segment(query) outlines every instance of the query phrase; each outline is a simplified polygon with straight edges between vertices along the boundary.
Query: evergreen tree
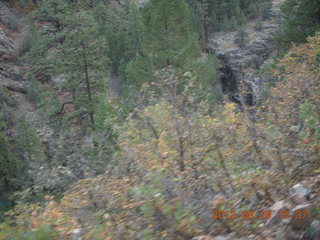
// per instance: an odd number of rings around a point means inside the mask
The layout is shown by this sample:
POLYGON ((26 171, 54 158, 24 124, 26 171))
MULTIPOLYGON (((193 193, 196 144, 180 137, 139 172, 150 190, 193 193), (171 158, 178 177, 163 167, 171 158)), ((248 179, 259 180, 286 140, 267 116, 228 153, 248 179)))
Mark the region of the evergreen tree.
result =
MULTIPOLYGON (((240 0, 239 5, 242 13, 243 11, 244 15, 250 17, 248 18, 252 18, 258 15, 256 14, 259 13, 259 9, 261 4, 263 1, 259 0, 240 0)), ((268 1, 270 0, 266 0, 268 1)))
POLYGON ((269 19, 270 17, 270 10, 272 6, 272 1, 268 0, 269 1, 263 2, 261 11, 262 19, 269 19))
POLYGON ((241 26, 245 25, 247 21, 247 19, 243 12, 241 12, 239 17, 238 20, 238 25, 241 26))
POLYGON ((98 21, 98 27, 101 32, 101 35, 105 36, 109 50, 106 52, 109 59, 110 70, 113 74, 118 75, 121 60, 125 58, 127 49, 126 40, 126 30, 127 28, 126 13, 124 8, 116 2, 112 2, 106 6, 102 3, 98 4, 95 10, 95 14, 98 21))
POLYGON ((1 114, 0 117, 0 191, 1 195, 4 195, 9 189, 13 190, 18 187, 17 178, 19 174, 20 169, 24 167, 19 163, 18 159, 14 153, 13 150, 11 143, 10 145, 9 138, 5 135, 6 124, 3 120, 3 118, 1 114))
POLYGON ((262 18, 263 17, 259 16, 256 21, 255 24, 255 29, 259 31, 263 28, 263 23, 262 18))
POLYGON ((231 19, 230 24, 231 24, 230 29, 232 30, 236 30, 238 26, 238 21, 237 23, 236 17, 233 16, 231 19))
POLYGON ((153 64, 157 68, 161 68, 170 65, 177 66, 182 64, 197 53, 197 45, 195 41, 195 35, 191 32, 189 13, 188 7, 184 1, 180 0, 150 0, 147 4, 144 10, 144 21, 146 29, 145 33, 147 42, 145 48, 146 53, 150 58, 153 64))
POLYGON ((21 117, 18 122, 17 131, 17 135, 15 139, 15 145, 18 151, 19 151, 26 156, 27 160, 25 161, 29 162, 32 162, 33 158, 42 159, 44 159, 44 149, 42 144, 39 138, 36 133, 36 129, 31 125, 25 117, 21 117))
POLYGON ((140 10, 137 5, 137 4, 131 2, 129 3, 128 4, 128 29, 126 39, 128 51, 127 52, 128 58, 129 60, 133 59, 136 55, 137 53, 142 54, 142 50, 144 29, 143 21, 142 16, 140 10))
POLYGON ((202 52, 207 52, 207 46, 209 35, 209 31, 216 30, 218 26, 217 21, 216 16, 212 17, 212 13, 209 11, 212 11, 210 7, 210 0, 190 0, 186 2, 189 4, 190 8, 190 16, 191 20, 192 30, 198 34, 200 39, 200 44, 202 52))
POLYGON ((61 74, 66 81, 60 84, 60 87, 65 91, 69 91, 72 97, 71 101, 75 108, 71 116, 72 118, 77 117, 80 123, 85 124, 85 120, 88 119, 91 127, 94 131, 95 119, 94 115, 96 114, 95 107, 99 94, 106 91, 107 84, 106 79, 108 58, 107 60, 107 44, 104 38, 97 31, 98 27, 94 18, 86 11, 81 10, 67 19, 69 28, 66 33, 64 44, 59 46, 55 56, 57 60, 55 68, 57 74, 61 74))
POLYGON ((225 15, 226 16, 230 19, 231 18, 234 16, 237 17, 239 13, 239 0, 228 0, 224 1, 221 1, 221 2, 220 6, 225 15))
POLYGON ((221 28, 223 31, 228 31, 232 30, 232 24, 230 20, 226 17, 223 21, 221 28))
POLYGON ((63 80, 57 82, 53 87, 61 96, 58 100, 55 94, 45 98, 50 101, 50 111, 53 117, 60 120, 60 126, 65 126, 74 121, 85 129, 90 126, 94 131, 96 108, 96 103, 101 93, 105 92, 107 88, 107 74, 108 58, 107 43, 99 28, 99 22, 97 22, 91 9, 82 9, 81 5, 75 3, 62 1, 43 0, 39 2, 39 7, 32 16, 37 20, 49 22, 45 31, 42 29, 38 31, 38 36, 34 45, 29 53, 31 62, 37 77, 38 69, 45 69, 45 74, 58 76, 63 80))
POLYGON ((207 52, 207 47, 208 37, 208 22, 209 18, 208 13, 208 5, 207 0, 203 0, 199 2, 198 7, 198 13, 200 21, 200 43, 202 52, 207 52))
POLYGON ((205 10, 203 15, 208 17, 208 24, 207 28, 214 31, 227 30, 236 30, 231 26, 241 25, 245 24, 247 18, 253 18, 259 15, 260 12, 263 12, 263 17, 268 18, 269 11, 273 1, 269 0, 264 1, 258 0, 186 0, 192 10, 192 14, 197 16, 196 21, 192 16, 193 24, 196 25, 197 26, 197 30, 200 34, 200 15, 198 14, 199 10, 199 5, 202 6, 202 10, 205 10), (232 23, 237 22, 237 25, 232 23), (197 22, 196 24, 193 22, 197 22))
POLYGON ((31 19, 35 20, 39 22, 44 22, 48 23, 55 29, 59 32, 65 28, 66 26, 65 21, 65 17, 71 14, 71 8, 70 4, 72 3, 71 1, 59 0, 38 0, 38 7, 35 11, 31 13, 31 19))
POLYGON ((37 9, 30 14, 30 19, 35 23, 45 24, 45 27, 40 28, 35 24, 30 29, 32 33, 32 41, 37 44, 33 44, 28 55, 28 62, 31 64, 33 73, 37 79, 45 81, 49 80, 53 72, 56 59, 52 57, 48 57, 50 48, 51 48, 57 45, 63 44, 65 37, 65 32, 67 25, 65 20, 67 16, 73 15, 71 9, 69 2, 62 0, 39 0, 37 9))
POLYGON ((197 0, 186 0, 187 4, 188 4, 190 13, 190 17, 191 27, 192 31, 197 33, 200 34, 200 21, 198 13, 198 9, 199 1, 197 0))
POLYGON ((127 82, 128 86, 126 87, 130 87, 133 92, 134 89, 139 90, 143 83, 151 81, 155 79, 153 75, 153 71, 154 67, 147 56, 142 55, 137 53, 135 59, 128 64, 127 67, 127 82))
POLYGON ((247 39, 247 35, 248 35, 246 32, 244 27, 239 27, 236 34, 234 42, 241 48, 244 48, 246 44, 247 39))
POLYGON ((144 35, 140 37, 142 45, 140 51, 136 53, 135 59, 130 62, 127 67, 127 77, 128 84, 138 90, 143 83, 154 81, 156 78, 154 74, 155 71, 169 66, 173 66, 179 68, 191 61, 196 57, 199 51, 195 33, 191 31, 190 14, 187 4, 181 0, 159 0, 150 0, 142 11, 143 22, 143 31, 139 31, 144 35))
POLYGON ((211 29, 214 31, 219 31, 221 28, 221 26, 218 21, 216 11, 213 9, 211 13, 211 15, 209 25, 211 25, 211 29))
POLYGON ((307 37, 314 35, 316 31, 320 30, 320 2, 317 0, 286 0, 281 9, 283 14, 284 20, 282 27, 282 32, 275 38, 280 42, 283 47, 288 48, 292 42, 301 43, 305 41, 307 37))

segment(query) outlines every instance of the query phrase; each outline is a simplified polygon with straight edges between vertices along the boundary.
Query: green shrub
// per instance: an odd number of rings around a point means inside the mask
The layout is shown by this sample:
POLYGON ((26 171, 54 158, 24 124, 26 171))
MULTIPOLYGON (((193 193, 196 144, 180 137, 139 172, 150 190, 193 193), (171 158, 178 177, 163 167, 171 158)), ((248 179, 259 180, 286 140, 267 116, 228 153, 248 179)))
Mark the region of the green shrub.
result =
POLYGON ((54 230, 50 227, 46 226, 43 226, 39 229, 34 231, 32 230, 28 232, 27 232, 25 236, 20 239, 24 240, 56 240, 61 239, 58 232, 54 230))
POLYGON ((265 19, 269 19, 271 17, 270 12, 270 10, 272 6, 272 2, 268 1, 267 1, 263 3, 261 13, 262 11, 262 18, 265 19))
POLYGON ((13 148, 9 138, 6 135, 5 128, 6 130, 6 123, 3 118, 1 114, 0 115, 0 192, 2 196, 6 193, 15 189, 18 187, 17 181, 16 180, 20 174, 21 166, 20 162, 13 151, 13 148))
POLYGON ((27 91, 27 96, 30 101, 35 103, 39 103, 41 100, 41 94, 42 86, 40 82, 36 80, 32 73, 29 73, 28 78, 28 80, 30 84, 27 91))
POLYGON ((312 137, 309 135, 313 134, 313 135, 317 145, 318 143, 320 146, 320 126, 319 124, 320 120, 319 115, 317 112, 317 110, 315 104, 310 100, 306 100, 300 107, 300 118, 304 120, 304 124, 307 130, 309 130, 309 131, 305 133, 305 137, 312 137))
POLYGON ((12 17, 10 17, 8 21, 7 26, 8 26, 10 30, 15 32, 19 30, 19 24, 16 18, 12 17))
POLYGON ((246 45, 247 37, 248 35, 243 27, 240 27, 237 31, 234 42, 235 43, 241 48, 242 48, 246 45))
POLYGON ((32 46, 32 42, 36 41, 38 32, 38 28, 35 24, 31 24, 28 29, 28 33, 26 35, 22 40, 19 47, 19 54, 20 56, 25 54, 30 51, 30 50, 32 46))
POLYGON ((258 31, 262 30, 263 26, 262 18, 263 17, 259 16, 256 21, 255 24, 255 29, 258 31))
POLYGON ((5 199, 7 200, 0 200, 0 214, 3 212, 7 211, 14 206, 14 202, 10 200, 5 199))
POLYGON ((21 56, 28 52, 29 52, 29 51, 31 47, 31 39, 27 36, 26 38, 22 39, 21 43, 20 41, 19 52, 19 56, 21 56))

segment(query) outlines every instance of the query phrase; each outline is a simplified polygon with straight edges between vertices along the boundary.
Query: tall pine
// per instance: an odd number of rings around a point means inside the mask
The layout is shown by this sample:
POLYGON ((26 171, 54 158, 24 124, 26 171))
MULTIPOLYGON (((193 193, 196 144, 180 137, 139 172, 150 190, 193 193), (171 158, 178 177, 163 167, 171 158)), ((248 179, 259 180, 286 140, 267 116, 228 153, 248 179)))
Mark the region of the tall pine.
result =
POLYGON ((277 37, 277 39, 285 48, 289 48, 292 42, 298 43, 302 43, 306 40, 307 36, 314 36, 315 32, 320 30, 320 0, 286 0, 281 9, 283 14, 284 20, 280 33, 277 37))
POLYGON ((3 119, 2 115, 0 115, 0 197, 5 197, 3 196, 7 191, 15 189, 19 185, 17 181, 20 169, 23 167, 19 162, 18 159, 13 151, 13 147, 10 143, 10 139, 6 136, 6 124, 4 120, 3 119))
POLYGON ((18 122, 17 131, 17 135, 15 138, 15 145, 18 151, 23 154, 26 158, 26 161, 30 163, 35 158, 44 160, 43 159, 45 158, 44 153, 44 149, 42 144, 39 138, 36 133, 36 129, 31 125, 25 117, 21 117, 18 122))
POLYGON ((194 57, 197 52, 197 45, 195 41, 195 35, 191 30, 189 12, 187 4, 182 0, 150 0, 147 4, 144 10, 144 21, 146 29, 145 33, 146 35, 146 46, 145 44, 146 53, 150 58, 155 67, 158 68, 165 67, 169 65, 177 66, 181 65, 191 57, 194 57))
POLYGON ((190 21, 190 12, 186 3, 182 0, 150 0, 146 5, 142 12, 143 22, 142 41, 141 50, 136 53, 135 59, 128 64, 127 70, 128 80, 130 84, 138 88, 145 82, 149 82, 155 80, 154 71, 170 66, 181 68, 182 66, 195 59, 199 51, 198 41, 195 33, 192 31, 190 21))
POLYGON ((33 17, 36 21, 45 23, 45 27, 39 29, 34 45, 31 49, 30 54, 31 63, 36 74, 41 70, 47 70, 41 72, 50 76, 58 77, 58 81, 51 82, 52 85, 48 93, 54 89, 53 93, 45 98, 47 104, 43 106, 59 126, 69 126, 70 123, 75 123, 83 128, 84 130, 88 128, 95 129, 95 119, 97 104, 100 100, 101 96, 105 94, 107 89, 107 83, 108 51, 106 39, 99 29, 99 23, 94 16, 93 9, 88 7, 84 8, 81 4, 63 1, 41 0, 39 3, 39 8, 33 13, 33 17))
POLYGON ((67 18, 69 27, 66 33, 64 43, 59 46, 55 56, 57 60, 55 68, 57 74, 61 74, 65 81, 59 84, 64 91, 69 91, 71 97, 70 101, 74 107, 74 111, 72 113, 72 118, 76 117, 83 126, 88 125, 94 130, 96 109, 96 104, 99 100, 99 95, 103 94, 107 88, 107 65, 108 61, 107 57, 107 45, 105 40, 97 31, 98 27, 96 22, 92 15, 83 10, 80 10, 73 15, 67 18))

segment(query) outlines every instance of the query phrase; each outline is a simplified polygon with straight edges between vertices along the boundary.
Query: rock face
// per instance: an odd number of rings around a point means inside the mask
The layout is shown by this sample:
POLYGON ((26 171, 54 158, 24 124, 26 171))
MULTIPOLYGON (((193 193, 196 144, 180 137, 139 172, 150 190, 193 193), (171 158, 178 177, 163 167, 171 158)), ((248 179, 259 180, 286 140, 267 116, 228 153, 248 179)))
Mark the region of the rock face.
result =
MULTIPOLYGON (((0 26, 0 85, 10 88, 14 91, 16 90, 20 92, 25 92, 20 88, 22 88, 21 84, 14 83, 23 80, 22 75, 20 69, 16 64, 17 60, 15 56, 15 41, 8 37, 5 31, 0 26)), ((9 21, 8 19, 12 18, 13 15, 9 9, 2 3, 0 3, 0 23, 5 24, 9 21)))
MULTIPOLYGON (((0 28, 0 84, 3 85, 5 84, 7 87, 9 80, 14 73, 12 71, 12 67, 8 63, 13 61, 14 59, 13 53, 14 49, 14 43, 6 34, 4 30, 0 28)), ((14 79, 18 78, 15 75, 14 79)))
MULTIPOLYGON (((14 51, 14 41, 8 37, 5 31, 0 27, 0 110, 5 116, 7 120, 13 119, 13 113, 12 115, 13 109, 17 108, 17 104, 14 98, 10 96, 8 92, 12 91, 25 92, 24 87, 18 82, 11 80, 21 80, 20 75, 18 76, 14 67, 11 63, 14 59, 13 53, 14 51)), ((10 12, 3 3, 0 2, 0 24, 5 24, 7 21, 7 17, 8 17, 7 13, 10 12)))
POLYGON ((13 41, 7 37, 7 36, 3 29, 0 29, 0 55, 7 54, 5 53, 10 53, 13 49, 13 41))
POLYGON ((297 184, 292 187, 292 188, 296 195, 297 194, 298 194, 303 197, 306 198, 310 195, 311 191, 300 184, 297 184))
POLYGON ((0 1, 0 24, 7 24, 11 21, 13 20, 11 19, 17 20, 17 18, 12 12, 3 2, 4 1, 0 1))
POLYGON ((279 6, 282 1, 280 0, 275 0, 272 8, 270 11, 271 18, 263 22, 263 26, 261 30, 255 30, 255 22, 250 22, 244 27, 247 34, 247 38, 245 46, 241 47, 235 44, 236 32, 222 32, 216 33, 209 43, 209 51, 215 54, 220 61, 222 66, 220 70, 220 81, 222 85, 222 89, 225 94, 228 94, 231 99, 235 101, 240 101, 239 94, 240 91, 247 92, 247 94, 243 94, 248 105, 257 105, 262 97, 263 87, 264 83, 269 81, 268 77, 255 77, 254 72, 258 70, 264 65, 268 64, 268 60, 277 55, 277 47, 273 44, 272 39, 273 35, 279 28, 280 11, 279 6))
MULTIPOLYGON (((25 116, 31 123, 35 124, 39 118, 35 110, 34 106, 27 97, 27 93, 31 83, 26 80, 25 75, 28 65, 21 59, 19 59, 18 52, 20 42, 26 32, 27 25, 24 16, 17 17, 1 0, 0 5, 0 112, 4 115, 10 126, 14 126, 21 115, 25 116), (14 33, 8 29, 7 24, 13 19, 15 20, 20 28, 14 33)), ((14 128, 10 128, 13 132, 6 133, 10 135, 14 134, 14 128)))

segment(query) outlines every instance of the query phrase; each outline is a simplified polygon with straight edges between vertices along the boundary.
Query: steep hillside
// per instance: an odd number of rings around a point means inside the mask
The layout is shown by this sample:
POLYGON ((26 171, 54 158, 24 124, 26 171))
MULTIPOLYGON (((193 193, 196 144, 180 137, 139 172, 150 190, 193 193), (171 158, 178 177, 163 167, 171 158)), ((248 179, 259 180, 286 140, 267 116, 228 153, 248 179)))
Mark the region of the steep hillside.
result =
MULTIPOLYGON (((297 4, 291 0, 258 1, 254 0, 210 1, 182 0, 117 1, 91 0, 70 1, 62 0, 26 1, 12 0, 0 4, 0 240, 72 240, 133 240, 137 239, 200 240, 320 240, 320 33, 302 40, 300 45, 292 45, 288 52, 279 42, 284 25, 280 10, 282 4, 297 4)), ((314 17, 309 5, 305 2, 305 14, 314 17)))
POLYGON ((309 39, 309 43, 292 49, 279 65, 280 76, 284 79, 270 90, 269 101, 260 109, 262 112, 258 122, 252 122, 243 114, 236 111, 234 104, 226 104, 223 113, 218 117, 211 117, 199 111, 195 116, 186 118, 180 115, 175 104, 164 99, 158 104, 150 106, 139 113, 141 119, 147 117, 153 122, 154 129, 140 128, 136 120, 131 119, 121 136, 121 146, 124 152, 123 162, 106 174, 81 181, 70 188, 61 200, 55 200, 54 196, 45 196, 46 202, 44 206, 36 204, 16 207, 8 216, 17 216, 17 227, 2 225, 2 239, 14 239, 18 231, 27 239, 231 239, 314 239, 319 237, 319 171, 319 127, 314 118, 319 119, 318 111, 319 101, 319 63, 318 59, 320 36, 309 39), (184 171, 179 171, 179 146, 184 148, 184 171), (190 140, 179 144, 179 134, 188 135, 190 140), (161 133, 158 140, 152 134, 152 130, 161 133), (206 236, 194 237, 201 234, 207 234, 206 236), (294 126, 298 121, 301 127, 294 126), (237 214, 237 218, 233 217, 233 212, 237 214), (269 124, 264 123, 269 118, 269 124))

